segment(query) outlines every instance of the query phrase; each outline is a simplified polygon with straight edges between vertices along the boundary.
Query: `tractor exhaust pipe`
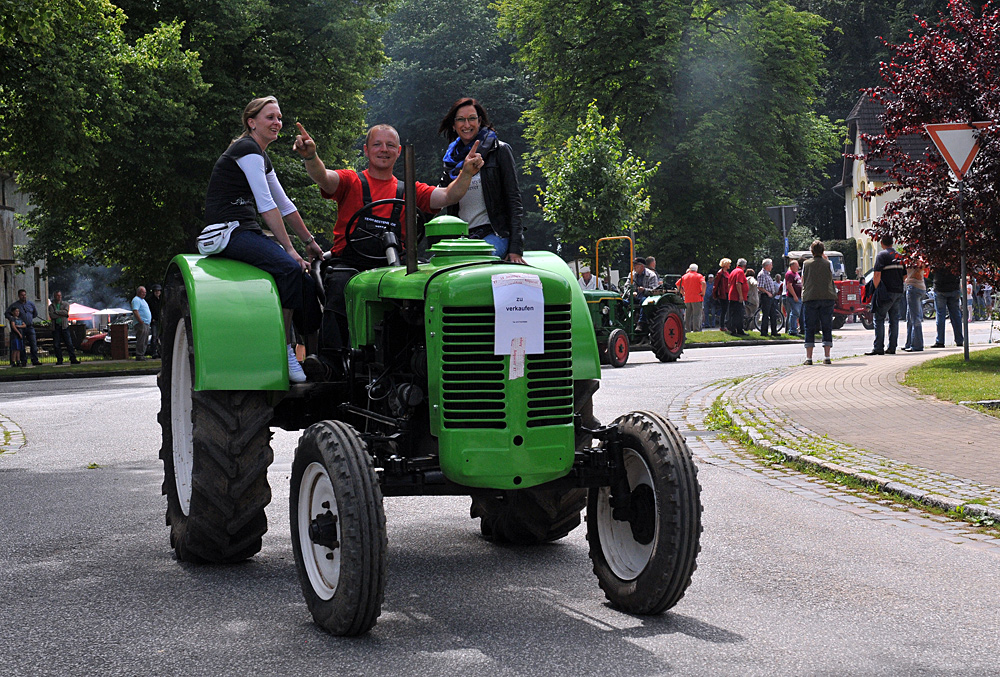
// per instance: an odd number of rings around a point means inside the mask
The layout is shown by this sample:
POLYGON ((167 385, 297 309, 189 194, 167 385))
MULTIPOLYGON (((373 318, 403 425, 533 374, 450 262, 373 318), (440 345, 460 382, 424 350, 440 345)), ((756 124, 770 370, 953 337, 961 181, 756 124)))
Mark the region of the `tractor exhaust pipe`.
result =
POLYGON ((405 238, 405 247, 407 275, 417 272, 417 243, 416 220, 415 189, 415 154, 413 144, 407 144, 404 149, 405 216, 404 220, 406 233, 405 238))

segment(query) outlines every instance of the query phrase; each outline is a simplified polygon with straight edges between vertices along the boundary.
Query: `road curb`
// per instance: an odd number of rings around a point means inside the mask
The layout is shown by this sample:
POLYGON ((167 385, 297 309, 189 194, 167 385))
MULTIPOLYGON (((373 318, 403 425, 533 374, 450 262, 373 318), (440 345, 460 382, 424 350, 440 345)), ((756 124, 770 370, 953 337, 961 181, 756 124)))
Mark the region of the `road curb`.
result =
MULTIPOLYGON (((895 493, 919 504, 947 511, 956 511, 968 516, 991 518, 1000 524, 1000 507, 971 501, 957 497, 926 490, 872 473, 804 453, 783 444, 772 444, 757 428, 746 420, 738 403, 734 404, 732 390, 722 391, 724 409, 737 429, 750 438, 754 445, 762 448, 788 462, 797 462, 816 471, 827 471, 853 478, 868 488, 895 493)), ((745 389, 752 382, 775 377, 774 372, 748 378, 740 384, 745 389)), ((807 432, 810 439, 823 439, 820 435, 800 427, 801 432, 807 432)), ((986 496, 979 496, 972 501, 987 501, 986 496)), ((772 426, 778 424, 771 419, 772 426)))

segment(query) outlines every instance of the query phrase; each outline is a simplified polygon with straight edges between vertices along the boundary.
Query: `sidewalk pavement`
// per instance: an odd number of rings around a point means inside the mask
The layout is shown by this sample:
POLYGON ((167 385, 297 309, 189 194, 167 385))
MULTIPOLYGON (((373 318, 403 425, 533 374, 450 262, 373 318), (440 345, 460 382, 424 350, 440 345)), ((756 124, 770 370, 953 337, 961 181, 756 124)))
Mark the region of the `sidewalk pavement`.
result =
POLYGON ((723 402, 734 422, 758 444, 780 455, 858 478, 869 485, 896 492, 918 502, 949 510, 961 508, 968 514, 1000 520, 1000 418, 924 395, 902 384, 906 370, 926 360, 961 352, 961 347, 884 356, 862 356, 836 361, 831 365, 798 366, 751 377, 723 391, 723 402))

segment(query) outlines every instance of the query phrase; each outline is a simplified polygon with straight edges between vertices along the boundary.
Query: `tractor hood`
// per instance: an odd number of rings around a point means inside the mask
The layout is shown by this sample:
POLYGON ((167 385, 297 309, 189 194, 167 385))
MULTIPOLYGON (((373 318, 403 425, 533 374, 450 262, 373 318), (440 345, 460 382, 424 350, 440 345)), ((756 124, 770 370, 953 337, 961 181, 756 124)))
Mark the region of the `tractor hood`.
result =
POLYGON ((535 273, 542 281, 546 305, 566 305, 570 309, 573 327, 573 379, 596 379, 601 377, 595 337, 583 293, 568 266, 557 256, 549 252, 526 252, 523 257, 528 265, 511 264, 484 254, 481 240, 447 240, 431 248, 432 260, 420 265, 415 273, 407 275, 405 267, 382 268, 361 273, 349 282, 346 293, 352 344, 355 348, 374 342, 375 336, 371 333, 384 314, 387 301, 423 301, 429 323, 442 306, 489 307, 492 311, 493 301, 492 277, 502 273, 535 273))

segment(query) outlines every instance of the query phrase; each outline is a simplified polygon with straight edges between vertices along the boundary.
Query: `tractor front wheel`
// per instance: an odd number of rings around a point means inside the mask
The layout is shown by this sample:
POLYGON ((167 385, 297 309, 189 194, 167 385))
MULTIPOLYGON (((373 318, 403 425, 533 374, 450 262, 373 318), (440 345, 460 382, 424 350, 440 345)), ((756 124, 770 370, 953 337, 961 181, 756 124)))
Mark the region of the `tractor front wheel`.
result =
POLYGON ((194 355, 190 314, 184 285, 178 275, 165 289, 163 310, 164 326, 161 370, 158 377, 161 399, 159 418, 162 434, 161 458, 165 474, 162 490, 167 497, 166 521, 171 530, 170 541, 178 559, 191 562, 234 563, 247 559, 260 551, 267 526, 265 508, 272 499, 266 471, 273 459, 269 423, 273 413, 262 391, 193 391, 194 355))
POLYGON ((832 327, 834 330, 838 330, 844 327, 846 323, 847 315, 841 314, 834 314, 832 320, 832 327))
POLYGON ((612 490, 608 487, 591 489, 587 509, 588 537, 592 562, 601 587, 611 604, 629 613, 653 615, 673 607, 682 597, 691 580, 700 546, 701 520, 700 486, 691 453, 674 425, 656 413, 634 412, 616 420, 629 492, 626 505, 612 506, 612 490))
POLYGON ((308 428, 300 439, 292 465, 290 507, 292 545, 301 585, 308 607, 316 623, 332 634, 342 636, 358 636, 373 628, 381 611, 386 580, 387 538, 383 500, 375 470, 365 442, 353 427, 338 421, 323 421, 308 428))
POLYGON ((607 344, 608 348, 608 360, 612 367, 619 368, 626 364, 629 356, 630 348, 629 339, 625 331, 619 328, 612 331, 608 338, 607 344))
POLYGON ((685 336, 683 320, 677 307, 673 305, 664 305, 656 310, 650 330, 650 339, 653 352, 660 362, 672 362, 677 360, 683 351, 685 336))

